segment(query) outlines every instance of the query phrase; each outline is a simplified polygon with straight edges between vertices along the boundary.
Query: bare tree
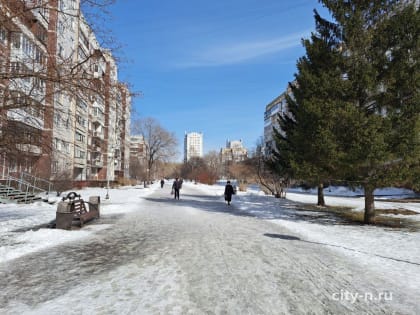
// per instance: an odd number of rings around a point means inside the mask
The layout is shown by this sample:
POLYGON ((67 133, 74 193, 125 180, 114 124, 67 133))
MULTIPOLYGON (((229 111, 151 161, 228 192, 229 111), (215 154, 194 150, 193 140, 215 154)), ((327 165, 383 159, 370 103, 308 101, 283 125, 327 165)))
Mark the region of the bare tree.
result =
POLYGON ((147 181, 149 182, 154 177, 156 162, 166 162, 171 160, 176 154, 176 147, 178 143, 174 134, 166 130, 153 118, 136 119, 132 124, 132 128, 133 134, 138 134, 143 136, 146 143, 146 152, 147 174, 147 181))
POLYGON ((147 174, 145 165, 138 158, 134 156, 135 157, 130 156, 129 174, 131 179, 133 179, 137 181, 145 181, 147 178, 147 174))
POLYGON ((115 60, 109 49, 103 50, 101 43, 111 43, 109 32, 99 32, 104 23, 89 24, 89 17, 104 17, 108 7, 115 0, 81 0, 79 5, 78 1, 56 0, 0 0, 0 126, 1 130, 0 149, 4 159, 28 169, 40 168, 51 169, 51 153, 54 148, 54 138, 53 131, 55 123, 76 124, 75 104, 89 108, 96 102, 108 106, 118 98, 121 83, 113 79, 114 75, 110 66, 115 60), (87 11, 86 16, 82 12, 82 7, 87 11))
POLYGON ((248 183, 253 181, 255 178, 255 166, 252 159, 246 159, 246 160, 239 162, 232 162, 229 166, 229 173, 232 177, 236 179, 238 184, 241 191, 245 191, 248 183))
POLYGON ((252 157, 248 160, 247 165, 254 165, 254 172, 256 180, 264 191, 273 195, 277 197, 285 197, 287 189, 290 185, 290 177, 285 169, 280 169, 282 166, 274 162, 271 158, 264 155, 263 150, 263 139, 261 138, 257 141, 257 145, 254 153, 252 157))
POLYGON ((220 155, 218 152, 213 150, 205 154, 203 158, 208 167, 209 171, 215 176, 213 177, 219 178, 222 172, 223 166, 221 162, 220 155))
POLYGON ((69 190, 74 187, 73 186, 72 175, 70 171, 69 170, 65 170, 56 174, 53 181, 55 191, 56 191, 57 196, 60 196, 63 191, 69 190))

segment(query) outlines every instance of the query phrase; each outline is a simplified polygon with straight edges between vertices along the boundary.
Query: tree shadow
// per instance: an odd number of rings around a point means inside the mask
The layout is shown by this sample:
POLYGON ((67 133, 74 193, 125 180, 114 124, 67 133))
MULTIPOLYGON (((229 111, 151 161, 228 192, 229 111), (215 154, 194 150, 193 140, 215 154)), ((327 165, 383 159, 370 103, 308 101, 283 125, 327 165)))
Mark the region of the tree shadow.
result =
POLYGON ((298 237, 289 235, 282 234, 279 234, 265 233, 264 236, 272 238, 276 238, 286 240, 302 240, 298 237))
POLYGON ((321 212, 309 210, 305 209, 303 204, 285 199, 272 198, 271 199, 266 196, 252 195, 239 196, 241 195, 234 195, 231 205, 227 205, 224 200, 223 196, 215 195, 211 196, 207 195, 195 195, 186 193, 180 195, 180 200, 174 200, 173 195, 166 198, 158 197, 145 197, 144 199, 152 202, 167 203, 171 203, 175 206, 189 207, 209 212, 215 212, 224 213, 237 216, 253 217, 268 220, 273 220, 277 219, 293 221, 301 221, 310 222, 327 225, 361 225, 357 223, 352 222, 333 213, 321 212))

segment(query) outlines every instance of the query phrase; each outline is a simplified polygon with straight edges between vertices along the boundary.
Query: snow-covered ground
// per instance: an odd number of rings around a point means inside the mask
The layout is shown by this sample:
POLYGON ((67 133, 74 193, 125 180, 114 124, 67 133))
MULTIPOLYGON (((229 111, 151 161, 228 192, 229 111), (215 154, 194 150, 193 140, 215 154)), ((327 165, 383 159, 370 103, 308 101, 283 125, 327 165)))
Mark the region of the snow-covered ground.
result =
MULTIPOLYGON (((300 192, 288 192, 286 201, 279 207, 280 200, 266 195, 254 188, 244 192, 238 192, 233 198, 233 209, 243 215, 256 217, 285 227, 299 236, 297 240, 308 243, 317 244, 334 251, 356 264, 362 266, 366 272, 372 271, 386 279, 397 288, 404 287, 414 295, 420 293, 420 232, 403 229, 395 229, 373 226, 349 225, 319 212, 297 210, 296 202, 316 204, 316 195, 300 192)), ((102 232, 112 224, 111 220, 105 224, 89 224, 79 230, 68 231, 45 228, 47 224, 55 219, 56 205, 40 202, 30 205, 0 204, 0 263, 8 263, 15 259, 31 253, 38 252, 62 243, 85 238, 89 235, 102 232)), ((160 186, 154 183, 150 188, 136 187, 126 187, 109 190, 110 200, 105 200, 106 189, 86 189, 79 191, 85 200, 90 196, 101 195, 101 212, 102 216, 113 215, 118 216, 134 211, 145 203, 145 199, 160 186)), ((364 200, 359 197, 349 198, 340 187, 342 197, 326 196, 326 204, 331 205, 351 206, 357 211, 363 210, 364 200)), ((403 208, 417 211, 419 215, 411 216, 411 220, 420 221, 420 208, 420 203, 400 203, 376 202, 376 208, 403 208)), ((223 184, 210 186, 185 182, 184 185, 198 189, 205 195, 222 197, 224 188, 223 184)), ((188 208, 191 214, 196 216, 200 213, 188 208)), ((397 191, 393 190, 389 194, 396 195, 397 191)))
MULTIPOLYGON (((321 218, 316 218, 317 214, 312 212, 298 211, 300 215, 296 216, 295 205, 290 205, 290 212, 285 213, 284 209, 280 210, 277 205, 278 199, 266 195, 254 187, 244 192, 238 191, 233 202, 242 211, 286 227, 290 230, 299 234, 305 241, 321 243, 330 248, 339 251, 358 263, 371 269, 376 270, 397 284, 403 280, 412 289, 420 290, 420 231, 415 232, 404 229, 396 229, 373 226, 340 224, 329 217, 324 220, 322 219, 323 213, 317 215, 321 218)), ((342 187, 334 187, 326 190, 325 200, 327 205, 351 207, 355 211, 362 211, 364 207, 364 197, 350 197, 356 195, 360 196, 361 191, 352 191, 342 187)), ((411 215, 409 218, 420 223, 420 207, 420 203, 414 203, 384 202, 376 201, 374 206, 378 209, 408 209, 419 213, 418 215, 411 215)), ((316 191, 305 191, 297 189, 295 193, 287 192, 287 199, 296 202, 315 205, 317 201, 316 191)), ((414 195, 411 191, 389 188, 375 191, 379 195, 410 197, 414 195)), ((217 185, 209 186, 201 184, 197 185, 203 192, 218 195, 223 195, 223 181, 217 185)))
MULTIPOLYGON (((82 229, 70 231, 46 228, 47 224, 55 220, 57 205, 40 201, 32 204, 0 204, 0 263, 37 251, 63 243, 84 238, 89 235, 105 228, 107 225, 88 225, 82 229)), ((104 199, 108 190, 101 188, 89 188, 77 191, 85 201, 89 200, 89 196, 100 196, 101 200, 101 214, 108 215, 121 214, 129 212, 134 210, 142 200, 141 197, 145 197, 155 190, 159 186, 155 185, 148 188, 143 188, 143 186, 129 187, 125 187, 118 189, 109 189, 110 200, 104 199)), ((51 197, 50 202, 57 201, 61 198, 51 197)), ((66 196, 63 192, 62 196, 66 196)))

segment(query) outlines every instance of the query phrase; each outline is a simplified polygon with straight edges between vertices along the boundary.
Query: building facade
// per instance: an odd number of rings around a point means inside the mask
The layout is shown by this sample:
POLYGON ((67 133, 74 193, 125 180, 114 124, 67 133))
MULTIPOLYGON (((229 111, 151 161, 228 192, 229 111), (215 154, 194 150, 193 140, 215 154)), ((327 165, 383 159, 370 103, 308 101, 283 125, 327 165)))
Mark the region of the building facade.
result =
POLYGON ((265 109, 264 116, 264 146, 263 151, 266 156, 270 155, 275 148, 275 143, 273 135, 274 135, 273 128, 276 128, 276 130, 279 130, 278 115, 283 115, 288 112, 287 101, 286 96, 293 96, 289 86, 286 91, 281 94, 268 104, 265 109))
POLYGON ((239 140, 229 141, 229 139, 226 143, 226 147, 221 149, 220 152, 220 158, 222 163, 227 164, 225 163, 239 162, 244 161, 247 157, 248 153, 246 148, 243 145, 242 140, 239 140))
POLYGON ((81 13, 79 0, 36 1, 30 0, 22 1, 0 0, 0 107, 0 124, 2 133, 5 137, 0 145, 3 169, 28 172, 43 178, 52 180, 65 178, 75 181, 110 181, 129 176, 129 165, 130 143, 129 138, 131 99, 128 87, 118 81, 116 62, 110 52, 100 47, 95 35, 81 13))
POLYGON ((130 168, 129 175, 130 173, 130 178, 138 180, 146 180, 148 174, 146 174, 147 170, 147 144, 142 134, 137 136, 130 136, 130 168))
POLYGON ((187 133, 186 131, 184 138, 184 161, 185 163, 189 161, 191 157, 203 157, 203 133, 193 132, 187 133))

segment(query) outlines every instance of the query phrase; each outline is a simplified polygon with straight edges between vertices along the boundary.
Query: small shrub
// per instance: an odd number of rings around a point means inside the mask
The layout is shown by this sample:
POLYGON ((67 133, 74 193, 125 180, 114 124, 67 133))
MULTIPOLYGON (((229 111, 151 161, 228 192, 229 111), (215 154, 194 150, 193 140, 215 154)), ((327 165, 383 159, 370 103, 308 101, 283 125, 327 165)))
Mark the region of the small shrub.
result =
POLYGON ((239 185, 239 191, 244 192, 248 191, 247 190, 247 184, 242 183, 240 184, 239 185))

